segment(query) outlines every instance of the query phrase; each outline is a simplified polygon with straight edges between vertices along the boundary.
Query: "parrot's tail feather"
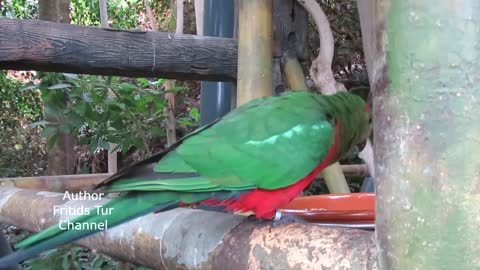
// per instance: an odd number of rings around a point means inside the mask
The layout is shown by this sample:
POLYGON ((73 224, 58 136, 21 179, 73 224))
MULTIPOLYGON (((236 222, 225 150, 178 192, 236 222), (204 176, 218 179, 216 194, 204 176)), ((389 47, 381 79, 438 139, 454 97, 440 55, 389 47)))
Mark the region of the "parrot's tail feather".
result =
MULTIPOLYGON (((97 215, 98 211, 95 207, 88 215, 77 216, 69 221, 74 224, 83 223, 97 223, 102 222, 110 228, 151 212, 157 211, 168 210, 177 207, 179 204, 178 196, 172 193, 166 193, 160 194, 153 192, 144 192, 141 194, 133 193, 113 199, 99 208, 104 209, 109 208, 109 211, 104 211, 109 215, 97 215)), ((74 230, 68 229, 62 230, 58 224, 15 245, 18 250, 4 257, 0 258, 0 270, 12 267, 43 252, 96 233, 100 231, 95 229, 85 230, 74 230)))

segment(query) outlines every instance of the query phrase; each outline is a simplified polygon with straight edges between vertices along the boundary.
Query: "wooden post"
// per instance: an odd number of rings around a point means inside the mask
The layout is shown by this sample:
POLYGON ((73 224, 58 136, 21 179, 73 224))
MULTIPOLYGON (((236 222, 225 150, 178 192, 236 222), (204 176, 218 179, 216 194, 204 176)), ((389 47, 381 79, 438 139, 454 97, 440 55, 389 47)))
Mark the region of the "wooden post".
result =
POLYGON ((372 28, 364 31, 375 34, 372 74, 374 91, 373 102, 376 169, 377 213, 376 225, 377 243, 381 269, 478 269, 480 264, 480 235, 477 230, 480 226, 480 123, 479 87, 480 69, 479 39, 480 25, 480 8, 478 0, 433 0, 417 1, 393 0, 389 1, 377 0, 374 7, 363 6, 359 11, 363 21, 373 20, 372 28), (370 10, 373 16, 365 17, 370 10))
MULTIPOLYGON (((108 173, 113 173, 117 172, 118 168, 118 158, 117 151, 116 149, 118 145, 113 143, 109 143, 108 156, 108 173)), ((99 6, 101 23, 101 27, 104 28, 109 28, 108 19, 107 4, 107 0, 100 0, 99 2, 99 6)), ((110 97, 114 97, 114 94, 110 88, 108 90, 108 94, 110 97)))
POLYGON ((256 1, 246 0, 239 0, 239 23, 238 46, 238 67, 237 90, 237 106, 260 97, 272 95, 272 0, 260 0, 256 1))

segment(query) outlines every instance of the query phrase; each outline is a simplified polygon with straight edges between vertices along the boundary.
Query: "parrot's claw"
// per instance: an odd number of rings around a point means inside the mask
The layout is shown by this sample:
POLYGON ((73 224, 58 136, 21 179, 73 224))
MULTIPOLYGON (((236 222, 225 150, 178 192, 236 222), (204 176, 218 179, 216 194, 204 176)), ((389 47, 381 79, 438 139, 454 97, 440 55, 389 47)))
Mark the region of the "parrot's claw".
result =
POLYGON ((290 213, 280 212, 282 211, 276 211, 275 216, 272 221, 273 221, 273 226, 276 227, 292 223, 308 224, 309 222, 305 220, 290 213))

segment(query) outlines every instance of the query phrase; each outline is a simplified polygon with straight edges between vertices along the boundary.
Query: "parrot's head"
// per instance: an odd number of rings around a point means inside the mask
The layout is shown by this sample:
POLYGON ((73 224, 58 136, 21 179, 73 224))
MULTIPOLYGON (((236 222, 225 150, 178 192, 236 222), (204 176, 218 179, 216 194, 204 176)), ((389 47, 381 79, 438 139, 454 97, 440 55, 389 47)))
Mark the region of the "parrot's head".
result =
POLYGON ((368 137, 369 137, 372 130, 372 114, 369 106, 367 105, 365 105, 364 110, 366 111, 366 115, 368 119, 368 128, 360 127, 361 131, 359 137, 361 138, 361 142, 356 144, 357 150, 358 152, 362 151, 365 146, 367 142, 368 137))
POLYGON ((340 156, 344 155, 348 152, 353 151, 356 147, 358 152, 363 149, 372 130, 372 114, 370 108, 361 97, 347 92, 340 92, 331 97, 338 96, 338 102, 333 103, 335 104, 334 108, 337 121, 340 121, 341 126, 340 131, 340 141, 339 154, 340 156))

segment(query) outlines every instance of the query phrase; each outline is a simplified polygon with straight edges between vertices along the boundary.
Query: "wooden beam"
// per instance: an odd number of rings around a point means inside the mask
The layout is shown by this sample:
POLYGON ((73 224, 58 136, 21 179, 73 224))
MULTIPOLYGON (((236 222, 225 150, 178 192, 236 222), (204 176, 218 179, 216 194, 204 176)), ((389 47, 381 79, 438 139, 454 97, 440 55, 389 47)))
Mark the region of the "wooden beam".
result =
POLYGON ((77 192, 89 190, 90 188, 108 178, 112 174, 105 173, 101 174, 85 174, 67 175, 45 176, 28 177, 6 178, 0 178, 0 186, 9 187, 15 187, 25 189, 30 189, 42 191, 65 192, 63 191, 77 192))
MULTIPOLYGON (((377 269, 374 232, 352 229, 329 228, 305 224, 292 224, 273 227, 269 221, 249 221, 248 218, 222 213, 180 208, 157 214, 150 214, 76 242, 81 245, 122 260, 133 262, 156 269, 236 269, 240 270, 253 269, 377 269)), ((0 187, 0 222, 11 224, 33 231, 43 230, 69 217, 66 213, 53 214, 54 207, 74 209, 89 208, 105 203, 107 199, 99 201, 73 201, 63 200, 63 193, 41 192, 12 188, 0 187)))
POLYGON ((156 77, 187 80, 235 81, 237 70, 237 41, 233 39, 158 32, 150 32, 109 29, 41 21, 25 20, 0 19, 0 69, 23 70, 31 70, 72 73, 125 76, 132 77, 156 77))

